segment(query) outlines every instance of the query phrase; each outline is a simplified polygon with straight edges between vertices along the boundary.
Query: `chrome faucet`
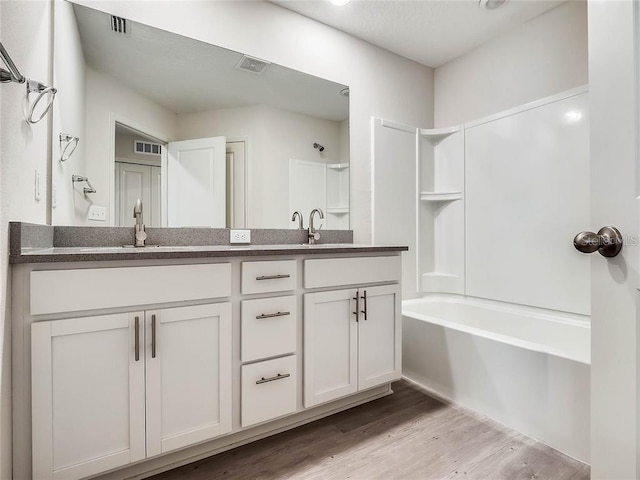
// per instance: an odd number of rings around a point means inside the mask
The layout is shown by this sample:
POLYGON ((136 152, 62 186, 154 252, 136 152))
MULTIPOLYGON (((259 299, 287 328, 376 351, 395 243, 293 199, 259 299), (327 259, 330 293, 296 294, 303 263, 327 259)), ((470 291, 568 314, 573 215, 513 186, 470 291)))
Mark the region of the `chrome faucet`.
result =
POLYGON ((303 230, 304 230, 303 221, 303 217, 300 211, 295 211, 292 216, 291 220, 293 223, 296 219, 297 216, 298 218, 298 229, 303 230))
POLYGON ((324 219, 324 212, 320 209, 313 209, 310 214, 308 232, 309 244, 315 244, 316 241, 320 239, 320 235, 319 230, 321 229, 322 225, 316 230, 314 227, 314 213, 318 213, 320 219, 324 219))
POLYGON ((134 207, 133 216, 136 220, 135 227, 135 238, 134 247, 144 247, 147 236, 143 222, 143 207, 142 200, 138 198, 134 207))

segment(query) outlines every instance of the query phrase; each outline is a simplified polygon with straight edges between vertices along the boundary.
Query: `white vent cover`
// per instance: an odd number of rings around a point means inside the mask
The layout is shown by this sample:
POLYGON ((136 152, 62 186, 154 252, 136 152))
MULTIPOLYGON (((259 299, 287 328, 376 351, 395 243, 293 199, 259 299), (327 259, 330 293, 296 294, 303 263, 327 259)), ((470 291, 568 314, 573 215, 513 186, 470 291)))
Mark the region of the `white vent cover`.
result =
POLYGON ((134 140, 134 152, 139 154, 148 155, 153 155, 157 156, 161 155, 161 149, 162 145, 157 143, 147 142, 142 141, 138 140, 134 140))
POLYGON ((128 22, 125 18, 119 17, 112 15, 111 18, 111 30, 118 34, 126 35, 127 33, 128 22))
POLYGON ((257 74, 261 74, 270 63, 266 61, 253 57, 244 54, 239 62, 236 66, 236 68, 242 70, 247 71, 251 73, 257 74))

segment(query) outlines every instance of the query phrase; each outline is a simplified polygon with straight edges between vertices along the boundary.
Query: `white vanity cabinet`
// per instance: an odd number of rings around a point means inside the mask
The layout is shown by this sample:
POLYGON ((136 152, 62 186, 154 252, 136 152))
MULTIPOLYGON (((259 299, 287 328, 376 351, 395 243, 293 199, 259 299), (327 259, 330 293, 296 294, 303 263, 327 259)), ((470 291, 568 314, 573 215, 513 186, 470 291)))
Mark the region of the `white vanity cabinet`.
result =
POLYGON ((392 393, 390 382, 400 378, 400 247, 354 247, 348 248, 282 249, 283 253, 243 254, 181 259, 103 260, 64 260, 16 265, 13 270, 13 454, 14 480, 51 479, 79 480, 99 475, 107 480, 138 478, 199 458, 312 421, 392 393))
POLYGON ((399 379, 401 375, 401 318, 400 257, 363 257, 353 258, 306 260, 305 265, 305 287, 320 288, 343 283, 389 283, 385 285, 359 286, 355 288, 305 293, 304 300, 304 404, 307 408, 399 379))
MULTIPOLYGON (((79 479, 229 433, 232 426, 232 310, 230 301, 215 300, 231 296, 231 263, 212 264, 154 265, 85 268, 37 269, 25 273, 23 279, 28 290, 28 324, 24 325, 25 340, 30 339, 31 365, 31 385, 32 479, 79 479), (179 306, 164 308, 151 307, 168 303, 179 306)), ((26 347, 16 344, 18 352, 26 347)))
POLYGON ((40 479, 78 479, 231 432, 231 303, 220 303, 158 310, 39 322, 32 325, 33 477, 40 479))

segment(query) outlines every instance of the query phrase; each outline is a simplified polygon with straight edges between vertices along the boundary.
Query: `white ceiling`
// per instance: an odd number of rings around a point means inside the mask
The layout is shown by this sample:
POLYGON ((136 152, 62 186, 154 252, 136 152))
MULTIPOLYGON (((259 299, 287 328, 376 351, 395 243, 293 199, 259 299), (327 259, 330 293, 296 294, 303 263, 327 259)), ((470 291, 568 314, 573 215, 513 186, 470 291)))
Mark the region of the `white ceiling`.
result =
POLYGON ((271 2, 311 18, 392 52, 427 66, 435 68, 473 49, 483 43, 526 22, 548 10, 559 5, 563 1, 531 0, 511 0, 497 10, 486 10, 478 7, 478 0, 354 0, 342 7, 333 6, 328 0, 270 0, 271 2))
POLYGON ((342 121, 349 116, 349 101, 339 92, 346 86, 274 64, 269 64, 261 75, 235 69, 243 54, 131 21, 126 36, 113 33, 110 28, 110 15, 96 10, 75 4, 74 9, 85 60, 93 68, 114 78, 134 91, 177 114, 193 113, 222 108, 233 108, 263 104, 289 111, 335 121, 342 121))

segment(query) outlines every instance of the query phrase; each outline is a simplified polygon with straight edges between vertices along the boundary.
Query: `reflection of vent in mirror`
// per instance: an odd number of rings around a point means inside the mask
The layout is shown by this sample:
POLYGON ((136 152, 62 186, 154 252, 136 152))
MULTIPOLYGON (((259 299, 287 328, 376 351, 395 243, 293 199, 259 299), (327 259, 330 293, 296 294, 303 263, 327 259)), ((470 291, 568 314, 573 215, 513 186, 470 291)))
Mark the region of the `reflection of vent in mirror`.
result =
POLYGON ((270 63, 263 60, 245 55, 244 55, 236 66, 236 68, 242 70, 250 72, 256 74, 261 74, 266 68, 270 63))
POLYGON ((125 18, 119 17, 112 15, 111 18, 111 30, 116 33, 126 35, 127 33, 127 21, 125 18))
POLYGON ((161 155, 161 144, 154 143, 135 140, 134 143, 134 149, 135 153, 141 154, 152 155, 161 155))

